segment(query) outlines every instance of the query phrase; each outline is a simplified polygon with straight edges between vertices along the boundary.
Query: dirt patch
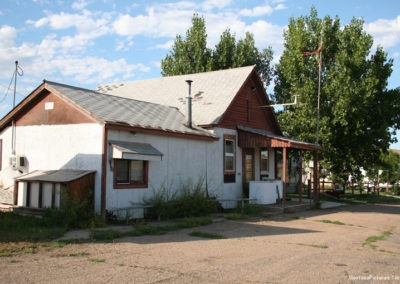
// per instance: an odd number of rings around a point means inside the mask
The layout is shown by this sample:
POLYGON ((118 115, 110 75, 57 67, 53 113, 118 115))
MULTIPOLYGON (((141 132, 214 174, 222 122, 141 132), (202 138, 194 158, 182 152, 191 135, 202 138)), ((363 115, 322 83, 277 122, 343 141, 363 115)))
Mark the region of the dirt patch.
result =
POLYGON ((335 209, 300 212, 293 214, 278 215, 267 219, 240 221, 224 221, 201 227, 181 230, 158 236, 133 237, 118 239, 111 243, 70 244, 59 248, 42 248, 35 252, 0 258, 1 278, 3 283, 152 283, 338 283, 352 283, 364 280, 386 281, 385 283, 400 283, 400 205, 368 205, 346 206, 335 209), (198 231, 212 235, 223 235, 226 239, 211 239, 189 236, 192 231, 198 231))

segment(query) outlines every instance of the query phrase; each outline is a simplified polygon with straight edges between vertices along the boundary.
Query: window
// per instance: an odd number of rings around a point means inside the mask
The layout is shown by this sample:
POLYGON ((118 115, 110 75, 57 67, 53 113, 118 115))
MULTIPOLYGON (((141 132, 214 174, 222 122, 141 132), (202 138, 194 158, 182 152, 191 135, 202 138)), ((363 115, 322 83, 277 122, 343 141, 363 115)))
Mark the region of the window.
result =
POLYGON ((224 167, 224 171, 227 172, 235 172, 235 140, 231 138, 227 138, 225 137, 224 141, 224 145, 225 149, 224 150, 225 154, 224 167))
POLYGON ((114 162, 114 188, 143 188, 148 186, 148 179, 147 181, 148 173, 148 161, 137 160, 115 159, 114 162))
POLYGON ((224 182, 226 183, 231 182, 235 182, 236 162, 236 150, 235 152, 236 145, 236 137, 231 135, 224 135, 224 182))
POLYGON ((260 171, 261 177, 268 177, 269 171, 269 163, 268 148, 261 148, 260 151, 260 171))

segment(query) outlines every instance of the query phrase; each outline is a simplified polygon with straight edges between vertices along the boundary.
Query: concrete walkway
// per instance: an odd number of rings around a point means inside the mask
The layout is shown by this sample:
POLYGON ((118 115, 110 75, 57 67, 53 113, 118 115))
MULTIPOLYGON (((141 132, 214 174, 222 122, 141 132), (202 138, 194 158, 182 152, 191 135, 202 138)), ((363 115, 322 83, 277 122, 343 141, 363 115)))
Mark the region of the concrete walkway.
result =
POLYGON ((321 209, 325 209, 334 208, 346 205, 344 203, 328 201, 321 201, 321 209))

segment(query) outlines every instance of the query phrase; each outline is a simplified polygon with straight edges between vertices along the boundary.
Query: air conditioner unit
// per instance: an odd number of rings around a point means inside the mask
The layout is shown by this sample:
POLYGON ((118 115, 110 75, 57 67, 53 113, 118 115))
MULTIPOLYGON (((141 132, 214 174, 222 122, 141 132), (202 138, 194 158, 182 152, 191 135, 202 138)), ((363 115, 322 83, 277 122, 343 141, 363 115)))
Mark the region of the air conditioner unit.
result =
POLYGON ((10 158, 9 163, 13 170, 17 170, 21 168, 26 166, 26 160, 25 156, 18 156, 12 155, 10 158))

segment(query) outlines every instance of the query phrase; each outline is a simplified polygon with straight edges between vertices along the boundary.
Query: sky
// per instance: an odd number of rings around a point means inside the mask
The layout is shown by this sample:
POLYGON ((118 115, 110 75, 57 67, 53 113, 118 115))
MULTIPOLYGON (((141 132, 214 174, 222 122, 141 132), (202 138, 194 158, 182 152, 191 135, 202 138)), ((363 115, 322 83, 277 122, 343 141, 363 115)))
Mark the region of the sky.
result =
MULTIPOLYGON (((223 31, 228 28, 236 35, 236 39, 243 38, 246 32, 253 33, 257 48, 261 49, 271 46, 274 52, 274 63, 279 62, 279 58, 283 51, 283 33, 291 17, 308 16, 312 5, 317 9, 319 17, 330 16, 339 16, 342 25, 348 24, 353 17, 365 19, 364 30, 374 37, 374 48, 381 46, 394 61, 393 71, 388 83, 388 88, 400 88, 400 6, 398 0, 242 0, 167 1, 89 0, 64 1, 60 0, 1 0, 0 5, 0 118, 12 109, 14 102, 14 85, 11 81, 18 61, 18 72, 15 104, 19 102, 41 84, 43 79, 90 89, 105 83, 137 80, 161 77, 160 63, 170 50, 176 35, 184 35, 189 27, 194 13, 204 17, 206 23, 209 47, 214 47, 223 31)), ((391 148, 400 149, 400 131, 397 135, 399 142, 391 145, 391 148)))

